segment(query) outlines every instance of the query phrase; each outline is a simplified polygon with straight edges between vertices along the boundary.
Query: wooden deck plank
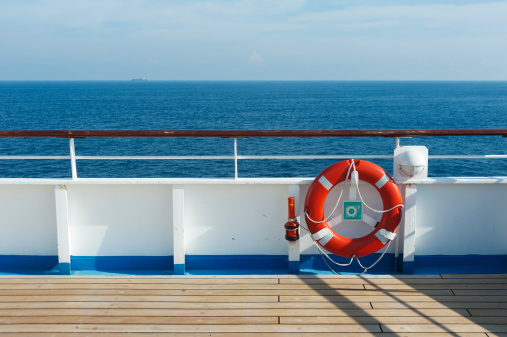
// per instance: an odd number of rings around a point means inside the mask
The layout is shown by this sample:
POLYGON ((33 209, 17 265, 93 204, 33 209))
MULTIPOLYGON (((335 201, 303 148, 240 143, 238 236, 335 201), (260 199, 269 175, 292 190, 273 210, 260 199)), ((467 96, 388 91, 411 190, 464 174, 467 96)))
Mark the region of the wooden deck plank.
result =
POLYGON ((229 290, 339 290, 376 290, 380 291, 407 290, 411 291, 418 290, 507 290, 507 283, 475 283, 471 284, 459 283, 435 284, 385 284, 347 283, 343 284, 337 283, 326 284, 322 283, 312 284, 254 284, 250 283, 240 284, 224 283, 226 284, 199 284, 169 283, 165 284, 159 283, 71 283, 44 283, 40 284, 36 283, 0 283, 0 290, 36 290, 41 289, 45 290, 66 289, 105 289, 152 290, 229 290))
POLYGON ((328 303, 385 302, 472 302, 495 303, 503 303, 507 302, 507 296, 472 296, 442 295, 430 296, 417 294, 413 295, 407 295, 393 296, 382 294, 373 295, 369 294, 364 296, 360 295, 305 296, 237 296, 233 295, 225 296, 190 296, 186 295, 174 296, 167 296, 119 295, 10 295, 0 296, 0 304, 4 302, 135 302, 173 302, 192 303, 196 302, 201 303, 257 303, 270 302, 305 303, 328 303))
MULTIPOLYGON (((311 289, 305 290, 269 289, 263 290, 253 289, 247 290, 241 289, 237 290, 231 289, 201 289, 197 290, 193 289, 188 290, 184 289, 172 290, 140 289, 86 289, 20 289, 0 290, 0 296, 11 295, 146 295, 177 296, 181 295, 190 296, 325 296, 342 295, 346 296, 355 295, 369 296, 378 295, 382 291, 368 290, 351 290, 329 289, 315 290, 311 289)), ((454 295, 453 290, 444 289, 440 289, 419 291, 414 289, 406 289, 408 290, 390 291, 389 296, 397 296, 413 294, 421 294, 429 296, 442 295, 454 295)), ((473 290, 479 293, 475 295, 493 294, 491 292, 502 290, 473 290)), ((504 294, 499 295, 507 295, 507 289, 504 294)), ((463 293, 469 290, 462 290, 463 293)), ((470 291, 468 294, 473 295, 470 291)))
MULTIPOLYGON (((299 309, 335 309, 337 305, 329 302, 300 303, 294 302, 230 302, 224 303, 218 302, 201 302, 197 303, 193 302, 146 302, 142 301, 114 302, 102 301, 90 302, 56 301, 48 301, 40 301, 6 302, 0 303, 0 309, 202 309, 299 309)), ((340 304, 340 308, 350 308, 371 309, 371 302, 349 302, 340 304)), ((400 309, 401 307, 389 309, 400 309)))
POLYGON ((507 317, 507 309, 496 309, 498 308, 492 309, 479 309, 473 308, 475 309, 470 309, 469 312, 474 316, 491 316, 498 317, 502 316, 503 317, 507 317))
POLYGON ((453 279, 457 278, 464 279, 489 279, 502 278, 506 278, 507 274, 441 274, 440 276, 445 279, 453 279))
MULTIPOLYGON (((401 335, 397 333, 375 332, 341 332, 339 337, 507 337, 507 334, 497 333, 446 333, 404 333, 401 335)), ((274 333, 265 332, 261 333, 230 333, 226 332, 222 333, 196 332, 186 333, 178 332, 177 336, 208 337, 311 337, 331 337, 336 335, 331 333, 299 332, 282 333, 278 332, 274 333)), ((84 337, 88 336, 99 337, 126 337, 125 333, 107 333, 95 332, 92 334, 85 334, 78 332, 69 332, 65 333, 23 333, 22 336, 31 337, 84 337)), ((128 333, 127 337, 173 337, 176 335, 170 332, 164 333, 155 332, 148 335, 144 333, 128 333)), ((0 332, 0 337, 19 337, 20 335, 16 333, 4 333, 0 332)))
POLYGON ((381 316, 459 316, 470 316, 466 309, 420 309, 416 310, 410 309, 349 309, 335 308, 334 310, 324 309, 249 309, 213 309, 209 310, 205 309, 0 309, 0 316, 76 316, 80 315, 89 316, 137 316, 141 317, 156 316, 178 316, 182 317, 189 316, 278 316, 352 316, 368 316, 372 317, 381 316))
POLYGON ((439 309, 507 309, 507 303, 491 302, 440 302, 436 301, 416 302, 369 302, 366 296, 363 301, 339 302, 336 303, 324 301, 318 302, 176 302, 168 301, 164 302, 124 301, 115 302, 113 301, 86 301, 82 302, 76 301, 52 301, 49 299, 41 301, 4 302, 0 303, 0 309, 270 309, 334 309, 338 306, 343 309, 353 308, 366 309, 439 309))
POLYGON ((457 290, 452 290, 455 295, 468 296, 474 295, 487 296, 506 296, 507 294, 507 290, 497 289, 487 289, 465 290, 455 289, 457 290))
POLYGON ((299 284, 318 285, 325 284, 329 285, 342 284, 354 284, 358 283, 380 285, 412 285, 423 284, 421 285, 446 284, 507 284, 507 277, 499 278, 448 278, 444 279, 438 278, 421 278, 399 279, 395 278, 385 279, 374 279, 359 277, 356 278, 342 278, 338 277, 325 279, 321 278, 313 279, 280 279, 280 284, 299 284))
POLYGON ((0 332, 10 332, 23 333, 38 332, 42 333, 46 332, 61 333, 73 332, 92 333, 100 332, 147 333, 159 332, 182 333, 206 332, 233 333, 240 333, 244 332, 253 333, 261 333, 266 332, 275 333, 279 332, 284 333, 321 333, 325 332, 330 333, 334 333, 349 332, 353 333, 368 332, 382 332, 378 324, 370 325, 360 325, 356 324, 342 325, 286 325, 276 324, 254 325, 145 325, 131 324, 127 325, 113 324, 6 324, 0 326, 0 332))
POLYGON ((319 317, 312 317, 310 321, 307 317, 280 317, 280 324, 367 324, 415 324, 419 325, 426 324, 500 324, 507 325, 507 317, 473 317, 451 316, 433 316, 429 317, 423 316, 380 316, 372 317, 368 316, 356 317, 323 316, 319 317))
POLYGON ((501 332, 507 332, 507 324, 486 324, 482 325, 476 324, 385 324, 387 325, 381 324, 382 331, 387 332, 402 333, 413 332, 436 333, 455 333, 459 332, 463 333, 470 332, 481 332, 485 333, 494 332, 494 333, 501 332))
POLYGON ((377 309, 386 309, 407 308, 420 309, 425 308, 442 309, 444 308, 457 309, 507 309, 507 302, 441 302, 434 301, 432 302, 370 302, 372 308, 377 309))
MULTIPOLYGON (((287 285, 271 284, 177 284, 171 283, 165 284, 155 283, 157 284, 145 283, 93 283, 89 284, 85 283, 73 283, 69 284, 61 283, 51 283, 37 284, 31 283, 13 284, 6 284, 0 284, 0 290, 27 290, 42 289, 46 290, 63 289, 104 289, 155 290, 223 290, 315 290, 364 290, 364 284, 346 284, 342 285, 336 284, 332 286, 324 285, 288 284, 287 285)), ((500 287, 503 285, 489 285, 492 286, 500 287)), ((506 284, 503 289, 507 289, 506 284)), ((439 290, 444 288, 435 288, 439 290)), ((487 287, 483 289, 491 289, 487 287)), ((404 290, 405 288, 399 288, 404 290)))
POLYGON ((129 302, 133 301, 144 302, 170 302, 193 303, 239 303, 278 302, 280 297, 275 295, 269 296, 240 296, 236 295, 220 296, 191 296, 187 295, 161 296, 154 295, 150 296, 136 295, 7 295, 5 296, 0 296, 0 302, 23 301, 34 301, 41 302, 54 301, 61 302, 65 301, 76 302, 95 302, 99 301, 120 302, 129 302))
POLYGON ((446 298, 451 301, 453 297, 452 293, 445 293, 445 295, 434 295, 432 296, 415 292, 411 295, 407 295, 407 293, 392 292, 387 295, 381 292, 369 292, 362 295, 355 294, 331 295, 325 295, 317 296, 319 295, 297 296, 280 296, 280 302, 316 302, 321 301, 337 303, 348 301, 363 301, 367 300, 388 301, 434 301, 434 298, 446 298))
POLYGON ((126 316, 122 317, 116 316, 14 316, 4 317, 0 316, 0 331, 2 324, 134 324, 165 325, 197 325, 224 324, 228 325, 247 324, 251 325, 256 324, 278 324, 278 317, 274 316, 270 317, 255 317, 236 316, 232 317, 216 316, 203 317, 199 316, 177 317, 179 316, 167 317, 163 316, 159 317, 136 317, 126 316))
MULTIPOLYGON (((419 284, 403 285, 399 284, 395 285, 387 284, 364 284, 364 288, 367 290, 378 290, 382 291, 403 290, 425 290, 440 289, 463 290, 507 290, 507 284, 495 284, 487 283, 483 284, 479 283, 472 284, 455 283, 451 284, 419 284)), ((317 289, 323 289, 321 288, 314 288, 317 289)))

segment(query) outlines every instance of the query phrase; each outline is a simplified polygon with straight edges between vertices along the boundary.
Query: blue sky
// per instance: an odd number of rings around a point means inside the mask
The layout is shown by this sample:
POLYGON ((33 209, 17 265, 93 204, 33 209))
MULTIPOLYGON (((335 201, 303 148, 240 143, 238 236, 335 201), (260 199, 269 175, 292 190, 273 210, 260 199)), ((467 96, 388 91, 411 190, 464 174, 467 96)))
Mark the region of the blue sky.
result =
POLYGON ((0 5, 0 80, 122 80, 145 76, 151 80, 507 80, 507 1, 497 2, 464 0, 458 1, 430 1, 262 0, 185 1, 159 0, 1 0, 0 5))

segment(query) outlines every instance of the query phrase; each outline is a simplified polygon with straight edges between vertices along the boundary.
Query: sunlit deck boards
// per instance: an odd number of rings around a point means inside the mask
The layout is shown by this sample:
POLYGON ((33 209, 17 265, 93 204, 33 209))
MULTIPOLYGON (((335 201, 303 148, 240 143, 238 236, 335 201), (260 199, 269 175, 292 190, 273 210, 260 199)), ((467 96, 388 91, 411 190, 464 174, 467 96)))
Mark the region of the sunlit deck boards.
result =
POLYGON ((507 275, 445 275, 400 277, 388 276, 338 276, 334 277, 282 276, 71 276, 63 277, 25 276, 0 276, 0 336, 118 336, 126 333, 130 336, 158 336, 175 335, 198 336, 330 336, 340 333, 350 336, 431 336, 507 336, 507 275))

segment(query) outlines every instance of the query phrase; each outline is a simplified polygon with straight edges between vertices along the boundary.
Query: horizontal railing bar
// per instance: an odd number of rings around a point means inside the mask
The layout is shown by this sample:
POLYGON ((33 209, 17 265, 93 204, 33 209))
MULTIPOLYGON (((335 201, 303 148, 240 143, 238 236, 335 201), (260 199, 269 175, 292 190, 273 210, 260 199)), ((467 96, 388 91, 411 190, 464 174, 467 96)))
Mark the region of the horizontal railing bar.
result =
POLYGON ((429 155, 428 158, 431 159, 507 159, 507 155, 429 155))
POLYGON ((0 160, 63 160, 67 160, 71 158, 70 156, 19 156, 16 155, 12 156, 0 156, 0 160))
POLYGON ((296 156, 238 156, 237 159, 250 160, 266 159, 273 160, 288 160, 286 159, 292 160, 305 159, 303 160, 312 159, 392 159, 395 157, 392 155, 353 155, 355 156, 349 155, 321 155, 317 156, 307 155, 298 155, 296 156))
POLYGON ((507 129, 401 129, 397 130, 0 130, 0 137, 38 137, 75 138, 98 137, 206 137, 229 138, 266 137, 417 137, 440 136, 502 136, 507 137, 507 129))
POLYGON ((234 159, 234 156, 76 156, 76 160, 220 160, 227 159, 225 160, 234 159))
MULTIPOLYGON (((393 159, 394 155, 307 155, 297 155, 293 156, 236 156, 240 160, 297 160, 320 159, 393 159)), ((76 156, 75 160, 231 160, 235 158, 234 156, 76 156)), ((507 159, 507 155, 429 155, 428 159, 507 159)), ((67 160, 71 158, 70 156, 24 156, 14 155, 12 156, 0 156, 0 160, 67 160)))

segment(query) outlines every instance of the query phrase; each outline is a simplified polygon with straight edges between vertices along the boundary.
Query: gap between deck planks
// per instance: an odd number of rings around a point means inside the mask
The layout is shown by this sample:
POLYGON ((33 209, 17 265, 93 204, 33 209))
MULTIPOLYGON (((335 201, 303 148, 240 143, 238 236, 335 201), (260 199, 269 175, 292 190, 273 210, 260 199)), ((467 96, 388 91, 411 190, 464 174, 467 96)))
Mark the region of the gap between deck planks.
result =
POLYGON ((358 337, 375 336, 439 337, 444 336, 507 337, 507 275, 495 274, 491 275, 370 276, 233 276, 65 276, 0 276, 0 337, 15 336, 70 336, 78 332, 80 336, 113 336, 129 333, 128 337, 181 335, 194 336, 330 336, 337 333, 358 337))

